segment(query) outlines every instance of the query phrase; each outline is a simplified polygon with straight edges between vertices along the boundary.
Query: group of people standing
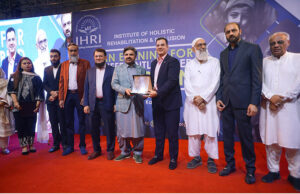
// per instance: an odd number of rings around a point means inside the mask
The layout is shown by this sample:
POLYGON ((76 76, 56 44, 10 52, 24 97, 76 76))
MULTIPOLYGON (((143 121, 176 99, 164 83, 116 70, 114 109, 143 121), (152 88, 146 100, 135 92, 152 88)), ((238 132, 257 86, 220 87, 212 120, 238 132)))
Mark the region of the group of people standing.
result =
MULTIPOLYGON (((10 77, 7 88, 7 92, 12 98, 15 123, 23 155, 36 151, 33 145, 36 117, 40 103, 44 98, 43 89, 47 91, 46 102, 52 128, 53 144, 49 152, 53 152, 59 149, 61 143, 63 150, 62 155, 66 156, 74 152, 74 108, 78 113, 80 141, 79 145, 81 154, 87 154, 85 139, 85 116, 89 115, 93 145, 93 152, 88 156, 89 160, 95 159, 102 154, 99 129, 102 119, 107 140, 107 160, 120 161, 130 157, 132 152, 135 163, 143 163, 142 156, 145 130, 144 121, 144 100, 148 97, 152 98, 153 117, 155 137, 155 154, 148 164, 153 165, 162 160, 164 156, 164 148, 166 133, 169 141, 169 154, 170 158, 169 169, 173 170, 177 168, 178 152, 178 131, 182 101, 181 92, 179 82, 180 64, 178 60, 168 54, 168 39, 161 37, 156 40, 157 59, 152 62, 150 74, 153 88, 147 95, 131 94, 134 83, 133 75, 146 75, 145 68, 136 64, 137 50, 133 47, 127 47, 123 49, 124 63, 114 68, 106 64, 107 54, 103 48, 94 50, 94 59, 95 65, 91 68, 89 61, 79 58, 77 45, 71 42, 68 46, 69 60, 60 64, 60 52, 54 49, 50 51, 51 66, 45 68, 43 82, 34 72, 31 60, 25 57, 21 58, 16 71, 10 77), (114 155, 116 136, 122 153, 118 156, 114 155)), ((220 119, 222 122, 225 158, 227 165, 219 172, 219 176, 226 176, 236 171, 234 153, 234 136, 236 125, 241 145, 243 158, 246 165, 245 183, 250 184, 256 183, 255 174, 255 154, 252 133, 251 118, 260 112, 260 133, 262 141, 266 146, 268 174, 262 177, 262 181, 268 183, 272 182, 280 178, 279 165, 282 148, 285 148, 286 157, 290 173, 288 180, 296 190, 300 190, 300 111, 300 54, 287 52, 290 41, 289 35, 284 32, 278 32, 271 35, 269 39, 270 48, 272 55, 264 59, 259 46, 245 41, 241 39, 242 31, 238 23, 229 23, 224 27, 224 32, 229 45, 220 53, 220 60, 209 55, 204 38, 196 38, 192 43, 192 50, 195 54, 195 58, 188 62, 185 68, 184 87, 186 95, 183 114, 186 126, 186 132, 188 136, 188 152, 192 160, 187 164, 187 168, 192 169, 200 166, 203 162, 200 156, 201 140, 205 141, 205 149, 208 155, 207 166, 209 172, 215 174, 218 170, 214 160, 219 158, 218 147, 218 134, 220 130, 220 119)), ((9 103, 5 101, 0 107, 8 107, 9 103)))

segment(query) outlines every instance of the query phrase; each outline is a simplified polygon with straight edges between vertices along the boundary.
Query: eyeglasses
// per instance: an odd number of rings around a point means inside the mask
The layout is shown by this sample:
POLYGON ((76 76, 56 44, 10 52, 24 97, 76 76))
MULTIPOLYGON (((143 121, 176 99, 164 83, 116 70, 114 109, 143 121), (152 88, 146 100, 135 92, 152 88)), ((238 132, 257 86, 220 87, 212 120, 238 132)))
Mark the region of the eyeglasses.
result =
POLYGON ((77 50, 74 50, 70 49, 69 52, 77 52, 77 50))
POLYGON ((277 41, 272 42, 268 43, 271 45, 269 46, 275 46, 277 42, 278 45, 280 45, 284 44, 284 40, 278 40, 280 41, 275 42, 277 41))

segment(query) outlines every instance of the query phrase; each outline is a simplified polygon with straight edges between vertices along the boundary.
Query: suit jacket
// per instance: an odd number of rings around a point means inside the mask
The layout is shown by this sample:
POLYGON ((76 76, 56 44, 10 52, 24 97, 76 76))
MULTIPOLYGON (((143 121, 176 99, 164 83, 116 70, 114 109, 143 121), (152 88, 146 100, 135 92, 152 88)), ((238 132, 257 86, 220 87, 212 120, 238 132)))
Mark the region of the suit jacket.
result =
MULTIPOLYGON (((9 62, 8 61, 8 57, 6 57, 2 62, 2 68, 6 75, 6 79, 7 79, 11 76, 9 75, 8 74, 8 66, 9 62)), ((22 57, 22 56, 17 53, 16 54, 14 65, 13 72, 15 72, 18 64, 20 60, 22 57)))
MULTIPOLYGON (((63 62, 61 66, 61 70, 59 84, 59 100, 61 100, 65 101, 66 99, 67 92, 68 88, 69 74, 69 64, 70 64, 69 60, 64 62, 63 62)), ((77 82, 79 98, 81 99, 83 98, 84 88, 84 83, 87 70, 90 68, 90 64, 89 61, 80 58, 78 61, 77 74, 77 82)))
MULTIPOLYGON (((85 80, 84 89, 84 106, 89 106, 91 111, 94 111, 95 106, 96 102, 96 70, 97 68, 95 66, 90 69, 87 72, 85 80)), ((109 111, 113 111, 113 107, 115 103, 115 91, 112 89, 111 84, 113 73, 115 68, 106 64, 105 72, 104 73, 102 89, 103 93, 103 102, 105 109, 109 111)))
MULTIPOLYGON (((157 85, 158 89, 157 92, 158 96, 152 99, 152 105, 154 109, 157 105, 163 106, 166 111, 174 110, 180 108, 182 105, 182 100, 180 87, 179 83, 180 65, 179 61, 175 58, 170 56, 171 55, 166 55, 166 56, 161 65, 158 76, 157 81, 157 85)), ((157 60, 154 60, 151 64, 151 80, 153 87, 154 85, 154 74, 157 63, 157 60)))
MULTIPOLYGON (((125 64, 125 63, 115 68, 111 84, 112 87, 118 94, 116 102, 116 111, 122 112, 126 112, 130 109, 129 108, 131 102, 131 98, 125 94, 125 90, 128 88, 132 89, 131 79, 130 79, 127 68, 128 68, 128 64, 125 64)), ((134 64, 134 68, 136 68, 136 75, 145 75, 146 73, 146 69, 138 65, 134 64)))
POLYGON ((60 78, 61 64, 58 68, 57 73, 55 79, 54 76, 53 71, 53 67, 52 65, 47 67, 44 70, 43 86, 47 93, 46 100, 46 104, 58 104, 58 98, 51 102, 50 100, 49 102, 49 97, 51 96, 50 92, 53 91, 58 91, 59 89, 59 80, 60 78))
POLYGON ((251 104, 258 106, 260 105, 260 101, 262 86, 262 62, 263 56, 260 47, 257 45, 242 40, 238 43, 239 47, 230 71, 229 71, 228 67, 228 63, 229 49, 228 47, 222 51, 220 55, 221 75, 220 84, 219 88, 217 92, 217 100, 221 100, 226 106, 229 102, 229 99, 234 108, 240 108, 245 109, 251 104))

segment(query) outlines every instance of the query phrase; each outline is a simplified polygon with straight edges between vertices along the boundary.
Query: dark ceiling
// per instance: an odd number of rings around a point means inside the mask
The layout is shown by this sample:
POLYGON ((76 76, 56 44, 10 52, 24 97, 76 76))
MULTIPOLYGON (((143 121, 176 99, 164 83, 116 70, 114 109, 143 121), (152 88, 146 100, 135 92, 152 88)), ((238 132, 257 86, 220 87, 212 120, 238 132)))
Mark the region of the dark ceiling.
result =
POLYGON ((0 16, 0 20, 7 19, 13 19, 20 18, 41 16, 57 14, 64 13, 72 12, 81 10, 85 10, 101 8, 119 6, 140 3, 144 2, 155 1, 156 0, 0 0, 0 10, 1 8, 0 16))

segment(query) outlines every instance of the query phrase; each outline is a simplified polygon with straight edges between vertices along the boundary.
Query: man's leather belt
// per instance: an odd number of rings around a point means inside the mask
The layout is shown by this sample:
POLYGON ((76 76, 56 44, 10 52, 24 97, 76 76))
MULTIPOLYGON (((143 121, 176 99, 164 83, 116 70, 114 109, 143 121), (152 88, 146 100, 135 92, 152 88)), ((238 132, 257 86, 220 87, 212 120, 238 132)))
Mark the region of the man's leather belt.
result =
POLYGON ((78 92, 77 88, 76 90, 68 90, 70 89, 67 90, 68 92, 73 94, 78 93, 78 92))
POLYGON ((96 97, 97 102, 98 101, 102 101, 103 99, 103 97, 101 98, 96 97))

